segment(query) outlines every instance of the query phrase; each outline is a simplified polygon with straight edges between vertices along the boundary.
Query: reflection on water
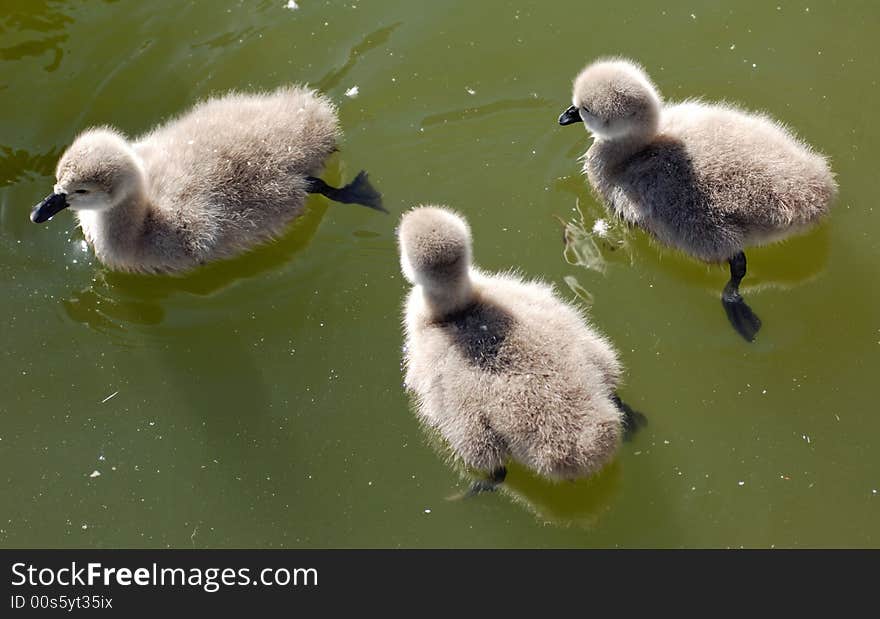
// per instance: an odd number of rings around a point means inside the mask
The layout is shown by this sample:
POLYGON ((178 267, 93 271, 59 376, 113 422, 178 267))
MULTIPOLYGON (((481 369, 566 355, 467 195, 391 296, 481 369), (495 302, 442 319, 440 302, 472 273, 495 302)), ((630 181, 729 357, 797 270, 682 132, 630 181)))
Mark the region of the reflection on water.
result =
POLYGON ((566 275, 563 279, 566 284, 569 288, 571 292, 588 306, 592 305, 594 301, 594 297, 587 289, 582 286, 575 276, 571 275, 566 275))
POLYGON ((112 289, 106 285, 105 279, 101 278, 91 287, 75 293, 68 299, 62 301, 64 310, 69 318, 77 322, 87 325, 96 331, 106 333, 125 330, 124 325, 134 324, 143 326, 160 324, 164 316, 164 311, 160 305, 115 297, 112 289))
POLYGON ((589 219, 582 208, 581 198, 577 197, 575 204, 576 216, 568 220, 557 217, 563 227, 563 241, 564 245, 563 256, 567 263, 605 274, 607 269, 606 253, 616 252, 621 249, 632 259, 626 236, 626 227, 621 221, 606 214, 589 219))
POLYGON ((44 153, 31 153, 23 149, 15 150, 8 146, 0 145, 0 187, 11 185, 25 178, 29 172, 41 176, 48 176, 53 174, 56 163, 62 152, 61 148, 53 148, 44 153))
POLYGON ((746 250, 749 261, 749 270, 746 277, 740 286, 740 290, 753 292, 772 289, 787 290, 802 286, 818 278, 826 270, 830 254, 830 226, 826 224, 815 229, 805 235, 793 237, 781 242, 766 247, 746 250))
MULTIPOLYGON (((609 259, 616 255, 626 256, 631 266, 635 260, 635 249, 631 240, 639 239, 639 253, 646 253, 646 260, 662 259, 663 269, 682 280, 701 279, 701 285, 713 295, 717 295, 726 280, 727 266, 707 265, 672 248, 662 246, 643 231, 629 226, 609 213, 591 193, 584 176, 574 175, 556 179, 555 188, 575 195, 575 216, 567 220, 557 217, 563 228, 563 256, 567 263, 603 274, 607 273, 609 259)), ((749 259, 749 270, 741 285, 741 290, 754 292, 770 289, 786 290, 810 282, 820 275, 827 266, 830 250, 830 225, 824 224, 808 232, 765 247, 747 248, 746 252, 749 259)), ((585 292, 575 278, 565 281, 579 297, 585 292)), ((585 299, 592 299, 588 292, 585 299)))
MULTIPOLYGON (((2 14, 0 14, 0 34, 7 32, 34 31, 43 34, 61 31, 74 20, 60 9, 66 3, 61 0, 5 0, 2 14)), ((27 40, 0 49, 0 61, 12 61, 31 56, 40 56, 48 52, 52 52, 52 60, 44 69, 49 72, 56 70, 60 64, 63 57, 62 43, 67 42, 68 34, 54 34, 50 36, 27 40)))
POLYGON ((68 39, 67 35, 60 35, 37 40, 24 42, 7 48, 0 48, 0 61, 18 60, 28 56, 40 56, 50 50, 53 54, 52 60, 44 68, 47 72, 51 72, 57 69, 60 65, 63 55, 63 51, 61 44, 68 39))
POLYGON ((548 481, 515 464, 508 469, 508 475, 501 487, 502 493, 532 513, 539 522, 561 526, 573 526, 585 528, 591 528, 597 525, 604 514, 609 511, 619 490, 622 476, 620 463, 616 459, 601 471, 589 478, 574 481, 558 482, 548 481))
MULTIPOLYGON (((542 478, 511 459, 507 465, 507 475, 504 482, 498 487, 501 494, 534 515, 542 523, 563 526, 573 526, 589 528, 595 525, 604 513, 610 509, 621 482, 621 467, 616 460, 591 477, 574 481, 553 481, 542 478)), ((468 485, 486 476, 468 469, 455 456, 441 436, 435 430, 424 428, 424 435, 428 446, 468 485)), ((463 493, 456 493, 447 498, 453 501, 476 501, 487 500, 486 493, 468 497, 463 493)))
POLYGON ((321 198, 311 198, 303 214, 295 220, 290 231, 284 237, 235 258, 208 264, 184 275, 148 275, 117 272, 104 269, 87 289, 79 291, 63 302, 64 311, 70 319, 100 332, 127 331, 128 325, 160 325, 164 316, 162 301, 175 294, 182 293, 199 296, 210 296, 240 281, 277 268, 305 249, 313 238, 329 205, 321 198))
POLYGON ((563 222, 564 228, 564 249, 563 256, 569 264, 580 266, 604 274, 606 270, 606 263, 602 254, 592 235, 584 226, 582 221, 563 222))
POLYGON ((0 17, 0 32, 22 30, 42 32, 50 32, 64 29, 65 25, 72 23, 73 19, 61 11, 61 7, 69 3, 65 0, 4 0, 4 10, 0 17))
MULTIPOLYGON (((748 258, 748 271, 740 286, 740 291, 754 293, 766 290, 792 290, 814 281, 826 270, 831 253, 831 226, 824 224, 803 235, 793 237, 765 247, 747 248, 745 252, 748 258)), ((633 230, 635 234, 643 235, 648 249, 660 260, 664 271, 683 281, 696 281, 711 296, 718 296, 728 277, 728 267, 726 263, 721 265, 708 265, 675 250, 661 246, 641 231, 633 230)))

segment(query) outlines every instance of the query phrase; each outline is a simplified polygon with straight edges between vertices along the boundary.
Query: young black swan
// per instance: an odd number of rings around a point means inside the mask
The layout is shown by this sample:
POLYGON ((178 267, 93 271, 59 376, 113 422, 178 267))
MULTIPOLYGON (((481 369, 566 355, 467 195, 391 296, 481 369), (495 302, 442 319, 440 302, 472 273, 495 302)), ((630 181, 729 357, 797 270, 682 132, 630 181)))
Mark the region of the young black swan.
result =
POLYGON ((549 479, 569 479, 590 476, 613 458, 625 429, 643 417, 623 404, 615 393, 623 370, 611 343, 595 331, 577 309, 559 299, 549 285, 535 281, 528 282, 513 273, 490 274, 471 266, 471 233, 463 217, 442 207, 420 207, 405 213, 398 229, 401 269, 413 286, 405 305, 405 385, 416 397, 418 417, 427 427, 437 431, 466 466, 488 474, 489 480, 476 483, 471 492, 491 489, 504 480, 508 457, 549 479))
POLYGON ((655 86, 640 66, 626 59, 601 59, 587 66, 574 80, 573 103, 558 119, 562 126, 582 121, 595 138, 585 157, 584 170, 593 188, 611 210, 627 222, 640 226, 664 244, 678 248, 706 262, 729 262, 730 278, 721 297, 730 323, 746 340, 753 341, 762 323, 745 302, 737 289, 746 272, 745 247, 769 243, 806 230, 826 214, 838 190, 826 159, 797 138, 781 124, 763 114, 753 114, 729 105, 690 100, 679 103, 663 103, 655 86))
POLYGON ((303 87, 293 86, 262 94, 232 93, 197 104, 193 109, 132 142, 110 127, 91 128, 77 137, 58 162, 54 192, 34 208, 30 218, 36 223, 44 222, 66 207, 75 211, 86 238, 101 262, 116 270, 144 272, 181 272, 210 261, 231 257, 279 235, 302 211, 307 193, 320 193, 337 202, 358 203, 383 211, 380 195, 373 189, 363 171, 347 187, 334 189, 315 176, 335 148, 340 133, 335 106, 324 96, 303 87))

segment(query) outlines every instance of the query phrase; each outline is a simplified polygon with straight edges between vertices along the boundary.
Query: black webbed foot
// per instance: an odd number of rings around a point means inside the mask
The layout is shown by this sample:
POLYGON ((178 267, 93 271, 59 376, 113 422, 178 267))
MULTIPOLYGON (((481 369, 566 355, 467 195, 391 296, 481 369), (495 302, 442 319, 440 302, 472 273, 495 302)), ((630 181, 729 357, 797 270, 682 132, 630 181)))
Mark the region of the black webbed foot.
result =
POLYGON ((754 342, 756 336, 762 325, 760 318, 754 312, 744 300, 738 292, 731 292, 726 290, 722 297, 722 303, 728 319, 733 328, 748 342, 754 342))
POLYGON ((739 285, 746 273, 747 267, 747 261, 744 253, 740 252, 729 259, 730 278, 722 294, 722 302, 729 321, 736 331, 748 342, 753 342, 761 326, 761 321, 739 294, 739 285))
POLYGON ((648 418, 642 413, 635 410, 627 404, 622 401, 616 393, 612 397, 615 404, 624 415, 623 426, 623 440, 627 442, 631 441, 637 431, 648 424, 648 418))
POLYGON ((308 184, 307 189, 308 193, 318 193, 334 201, 347 204, 359 204, 385 213, 389 212, 383 207, 381 194, 371 185, 367 172, 362 170, 347 186, 336 188, 329 185, 321 179, 316 177, 307 177, 308 184))

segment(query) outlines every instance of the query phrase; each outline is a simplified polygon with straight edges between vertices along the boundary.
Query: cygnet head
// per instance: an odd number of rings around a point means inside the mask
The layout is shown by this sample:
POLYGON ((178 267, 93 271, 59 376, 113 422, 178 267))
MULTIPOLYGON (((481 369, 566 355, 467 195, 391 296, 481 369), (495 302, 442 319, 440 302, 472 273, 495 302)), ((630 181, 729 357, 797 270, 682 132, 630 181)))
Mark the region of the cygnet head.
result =
POLYGON ((57 164, 54 191, 36 206, 31 213, 31 220, 35 223, 43 223, 65 208, 77 210, 106 210, 138 194, 143 188, 143 172, 139 159, 123 136, 110 128, 97 128, 83 132, 65 152, 57 164))
POLYGON ((559 118, 560 125, 582 122, 597 139, 650 138, 656 133, 659 122, 661 99, 658 91, 643 69, 634 62, 624 59, 600 59, 588 65, 574 80, 572 106, 565 110, 559 118))
POLYGON ((431 206, 420 206, 403 215, 398 230, 401 268, 405 276, 412 284, 422 286, 438 313, 450 312, 459 309, 469 301, 471 296, 470 271, 472 251, 472 242, 470 229, 466 221, 456 213, 446 208, 431 206))

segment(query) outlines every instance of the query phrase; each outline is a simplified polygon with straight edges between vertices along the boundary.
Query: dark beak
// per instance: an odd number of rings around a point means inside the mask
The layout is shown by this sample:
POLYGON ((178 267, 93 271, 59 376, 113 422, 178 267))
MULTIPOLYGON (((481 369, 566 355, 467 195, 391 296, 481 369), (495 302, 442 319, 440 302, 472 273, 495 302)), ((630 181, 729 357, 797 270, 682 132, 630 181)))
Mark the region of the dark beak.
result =
POLYGON ((30 216, 32 222, 37 223, 42 223, 47 221, 60 211, 68 207, 67 194, 62 193, 58 194, 53 194, 48 196, 37 205, 33 209, 30 216))
POLYGON ((560 115, 558 120, 559 124, 563 126, 579 122, 583 122, 581 118, 576 107, 572 105, 569 107, 560 115))

